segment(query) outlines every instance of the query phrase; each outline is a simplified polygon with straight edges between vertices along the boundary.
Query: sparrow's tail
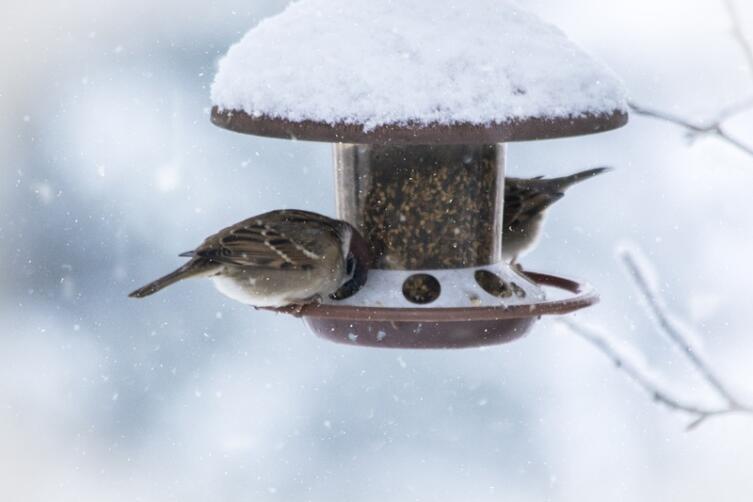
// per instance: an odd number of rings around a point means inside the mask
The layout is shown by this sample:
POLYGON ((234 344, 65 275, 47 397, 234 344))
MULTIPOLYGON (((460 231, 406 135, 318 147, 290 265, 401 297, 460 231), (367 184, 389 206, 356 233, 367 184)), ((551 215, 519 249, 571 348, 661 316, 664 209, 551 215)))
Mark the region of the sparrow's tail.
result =
POLYGON ((561 193, 572 185, 591 178, 598 175, 612 170, 612 167, 598 167, 578 172, 567 176, 545 180, 541 181, 546 181, 552 192, 556 192, 561 193))
POLYGON ((204 260, 191 260, 176 270, 132 292, 128 296, 134 298, 142 298, 153 294, 181 280, 188 278, 207 274, 213 266, 204 260))

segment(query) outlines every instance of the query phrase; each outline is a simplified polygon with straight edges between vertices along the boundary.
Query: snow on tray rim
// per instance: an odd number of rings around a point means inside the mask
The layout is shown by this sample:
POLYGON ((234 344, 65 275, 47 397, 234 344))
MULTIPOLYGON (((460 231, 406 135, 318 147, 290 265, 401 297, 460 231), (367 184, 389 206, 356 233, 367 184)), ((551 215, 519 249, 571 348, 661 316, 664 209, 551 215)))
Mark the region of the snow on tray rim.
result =
POLYGON ((589 57, 556 28, 506 0, 470 0, 462 3, 449 0, 300 0, 252 29, 222 57, 211 91, 212 103, 221 110, 243 111, 250 115, 300 122, 307 120, 329 124, 359 124, 367 131, 379 126, 411 124, 454 124, 489 125, 536 118, 561 119, 626 112, 626 101, 622 84, 608 68, 589 57))

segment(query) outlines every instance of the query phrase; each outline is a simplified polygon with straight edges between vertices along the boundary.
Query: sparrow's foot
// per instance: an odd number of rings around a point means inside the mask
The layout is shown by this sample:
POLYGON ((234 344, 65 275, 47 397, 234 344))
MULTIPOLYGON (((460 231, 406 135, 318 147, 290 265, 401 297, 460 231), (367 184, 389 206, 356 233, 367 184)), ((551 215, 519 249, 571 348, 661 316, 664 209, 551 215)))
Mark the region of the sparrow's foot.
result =
POLYGON ((304 308, 305 304, 291 304, 286 306, 278 307, 263 307, 260 309, 267 310, 272 310, 278 313, 292 315, 296 317, 301 317, 303 308, 304 308))
POLYGON ((534 282, 527 274, 523 267, 519 262, 515 261, 514 261, 510 263, 510 265, 514 272, 523 277, 534 282))
POLYGON ((278 312, 286 313, 292 315, 296 317, 301 317, 303 310, 307 305, 316 304, 321 303, 321 296, 315 294, 314 296, 304 299, 299 303, 293 304, 277 309, 278 312))

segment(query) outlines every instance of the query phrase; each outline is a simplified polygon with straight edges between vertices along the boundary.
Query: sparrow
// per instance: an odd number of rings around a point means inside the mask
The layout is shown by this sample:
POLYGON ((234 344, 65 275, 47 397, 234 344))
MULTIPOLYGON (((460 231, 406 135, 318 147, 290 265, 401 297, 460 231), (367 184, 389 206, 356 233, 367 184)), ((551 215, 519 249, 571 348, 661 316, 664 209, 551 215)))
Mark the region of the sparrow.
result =
POLYGON ((541 176, 529 179, 509 177, 505 178, 505 195, 503 217, 502 253, 504 258, 514 264, 522 253, 534 246, 540 234, 545 211, 555 202, 564 196, 564 191, 572 185, 612 169, 608 167, 598 167, 562 177, 546 179, 541 176))
POLYGON ((151 295, 178 281, 193 277, 211 277, 220 292, 237 301, 257 307, 299 307, 328 298, 343 299, 357 292, 366 282, 370 260, 368 245, 358 231, 348 223, 311 212, 299 210, 275 210, 249 218, 226 228, 207 238, 196 249, 179 255, 191 259, 174 271, 130 293, 130 297, 141 298, 151 295))

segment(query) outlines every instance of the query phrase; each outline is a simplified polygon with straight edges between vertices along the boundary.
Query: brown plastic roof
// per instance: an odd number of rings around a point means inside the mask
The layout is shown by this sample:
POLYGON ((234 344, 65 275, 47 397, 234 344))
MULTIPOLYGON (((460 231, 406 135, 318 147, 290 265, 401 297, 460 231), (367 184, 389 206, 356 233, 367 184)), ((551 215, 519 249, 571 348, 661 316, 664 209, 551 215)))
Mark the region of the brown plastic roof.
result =
POLYGON ((211 113, 211 120, 217 126, 237 132, 268 137, 339 143, 414 144, 485 144, 518 141, 548 139, 597 133, 619 128, 628 122, 628 114, 622 110, 616 110, 611 113, 598 115, 588 114, 567 118, 535 118, 483 125, 463 123, 450 125, 444 124, 423 125, 412 124, 380 126, 366 131, 362 124, 331 124, 307 120, 298 122, 265 116, 252 116, 242 111, 230 110, 220 110, 215 106, 211 113))

